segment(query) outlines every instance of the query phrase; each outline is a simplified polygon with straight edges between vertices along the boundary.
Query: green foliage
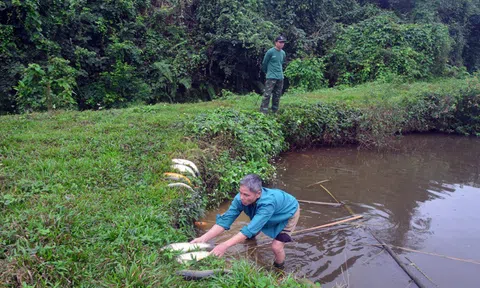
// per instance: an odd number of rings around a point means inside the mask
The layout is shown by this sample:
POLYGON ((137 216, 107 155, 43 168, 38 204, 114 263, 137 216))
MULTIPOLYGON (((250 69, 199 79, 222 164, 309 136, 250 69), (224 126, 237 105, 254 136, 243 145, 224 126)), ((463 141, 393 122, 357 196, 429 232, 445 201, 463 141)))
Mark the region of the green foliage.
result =
POLYGON ((257 112, 253 113, 240 112, 236 110, 229 109, 227 110, 216 110, 211 113, 199 115, 188 123, 188 129, 209 147, 211 152, 204 157, 208 159, 205 163, 210 180, 207 184, 210 192, 209 199, 209 205, 213 206, 218 204, 229 195, 238 189, 238 181, 247 174, 257 173, 264 179, 270 179, 274 171, 273 167, 268 161, 273 157, 279 154, 285 147, 284 137, 279 125, 274 119, 257 112))
POLYGON ((405 112, 406 110, 405 124, 406 130, 413 131, 438 131, 450 133, 457 133, 465 135, 479 135, 480 129, 480 78, 477 76, 469 78, 465 87, 461 87, 453 91, 425 92, 413 99, 405 99, 405 112))
POLYGON ((274 120, 258 112, 242 112, 231 109, 218 109, 211 113, 199 115, 190 123, 191 131, 202 139, 208 139, 210 142, 212 139, 219 138, 218 144, 228 148, 232 155, 247 160, 253 159, 268 158, 278 154, 284 147, 283 135, 274 120))
POLYGON ((215 277, 212 283, 206 283, 203 286, 201 282, 198 282, 198 286, 203 287, 231 287, 272 288, 277 287, 284 288, 297 287, 301 288, 312 287, 320 287, 319 283, 316 285, 312 283, 304 282, 300 282, 291 275, 286 275, 281 279, 276 279, 275 273, 262 268, 260 269, 252 269, 256 264, 246 260, 242 260, 233 264, 233 267, 229 268, 233 271, 232 275, 228 275, 220 277, 215 277))
POLYGON ((49 60, 47 66, 43 67, 35 63, 29 64, 27 69, 23 72, 23 77, 15 88, 18 92, 17 97, 17 101, 21 109, 25 111, 41 111, 68 108, 72 108, 76 103, 73 97, 73 89, 76 84, 75 80, 76 70, 69 66, 69 61, 62 58, 54 57, 49 60))
POLYGON ((100 73, 100 78, 103 83, 105 93, 100 101, 91 102, 97 99, 88 99, 87 103, 93 106, 96 105, 100 105, 107 108, 123 106, 128 103, 138 101, 146 98, 149 92, 149 87, 141 79, 136 76, 135 68, 127 63, 117 60, 111 72, 104 72, 100 73))
POLYGON ((350 26, 346 27, 338 37, 335 48, 331 50, 329 56, 332 73, 340 84, 356 84, 383 78, 390 74, 402 75, 409 79, 420 79, 442 74, 444 70, 450 48, 450 40, 446 27, 439 24, 426 25, 412 24, 402 24, 395 17, 388 15, 381 15, 350 26))
POLYGON ((239 183, 240 179, 249 174, 254 173, 260 176, 267 181, 273 177, 275 172, 275 168, 270 162, 270 158, 264 158, 246 161, 240 157, 232 158, 229 152, 221 152, 214 161, 207 164, 209 180, 208 208, 213 208, 219 205, 226 199, 230 199, 232 194, 238 193, 239 183))
POLYGON ((260 62, 266 50, 273 45, 273 40, 280 32, 279 27, 264 17, 262 1, 215 0, 200 1, 196 16, 198 23, 198 32, 205 36, 200 39, 207 48, 206 52, 209 60, 209 66, 207 72, 207 80, 212 82, 218 88, 231 88, 235 87, 237 91, 244 92, 253 90, 256 82, 260 81, 260 62))
POLYGON ((326 80, 324 76, 325 66, 322 59, 313 57, 309 58, 301 59, 296 59, 290 62, 285 70, 285 75, 289 80, 292 87, 304 89, 308 91, 318 90, 327 86, 326 80))
POLYGON ((188 231, 190 236, 194 237, 193 231, 191 228, 193 222, 199 219, 204 216, 204 209, 206 205, 207 197, 202 197, 201 193, 197 191, 193 192, 188 191, 187 193, 183 192, 183 197, 180 197, 173 201, 171 206, 172 210, 170 213, 173 215, 175 220, 173 224, 177 227, 180 227, 188 231))
POLYGON ((360 111, 342 104, 326 103, 318 103, 313 105, 293 105, 280 113, 278 120, 282 125, 282 130, 285 135, 286 141, 293 147, 309 147, 319 145, 331 145, 349 143, 356 143, 356 129, 360 115, 360 111))
POLYGON ((16 44, 15 39, 13 26, 0 24, 0 64, 0 70, 0 115, 5 113, 14 111, 15 103, 15 93, 13 86, 17 83, 24 68, 21 62, 22 56, 22 52, 16 44))

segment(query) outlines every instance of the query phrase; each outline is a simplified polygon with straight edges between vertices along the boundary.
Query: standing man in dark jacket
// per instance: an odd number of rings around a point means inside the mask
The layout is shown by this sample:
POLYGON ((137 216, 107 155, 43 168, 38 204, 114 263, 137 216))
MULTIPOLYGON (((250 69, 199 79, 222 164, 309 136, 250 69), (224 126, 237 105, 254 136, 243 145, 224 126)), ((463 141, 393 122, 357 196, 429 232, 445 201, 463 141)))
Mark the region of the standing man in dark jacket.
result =
POLYGON ((286 40, 283 36, 280 36, 275 39, 275 46, 267 51, 264 57, 262 64, 262 71, 266 73, 266 81, 264 94, 260 109, 261 113, 267 113, 270 100, 272 97, 272 106, 271 108, 273 113, 277 112, 279 105, 280 98, 282 94, 283 86, 283 80, 284 78, 282 65, 285 63, 286 55, 283 50, 284 44, 286 40))

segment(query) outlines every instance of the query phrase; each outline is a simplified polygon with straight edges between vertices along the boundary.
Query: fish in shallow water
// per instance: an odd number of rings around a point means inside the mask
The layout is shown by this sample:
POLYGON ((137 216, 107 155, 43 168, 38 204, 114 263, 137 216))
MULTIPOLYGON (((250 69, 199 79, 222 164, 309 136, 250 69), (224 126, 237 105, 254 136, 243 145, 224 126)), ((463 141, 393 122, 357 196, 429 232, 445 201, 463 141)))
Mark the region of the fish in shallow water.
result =
POLYGON ((214 246, 210 244, 206 243, 196 243, 192 244, 192 243, 185 242, 183 243, 173 243, 166 246, 161 249, 161 251, 165 250, 169 250, 187 252, 195 250, 210 250, 214 248, 214 246))
POLYGON ((199 261, 206 257, 210 256, 210 252, 202 251, 198 251, 200 252, 193 252, 182 254, 178 256, 176 258, 179 263, 185 263, 189 261, 199 261))

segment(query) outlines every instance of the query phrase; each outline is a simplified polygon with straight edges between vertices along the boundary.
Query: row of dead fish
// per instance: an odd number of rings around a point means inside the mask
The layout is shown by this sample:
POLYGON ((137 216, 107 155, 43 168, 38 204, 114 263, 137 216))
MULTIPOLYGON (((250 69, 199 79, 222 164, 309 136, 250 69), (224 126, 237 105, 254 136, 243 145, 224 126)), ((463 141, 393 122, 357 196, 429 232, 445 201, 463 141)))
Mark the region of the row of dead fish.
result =
MULTIPOLYGON (((192 181, 187 176, 195 178, 199 177, 200 175, 198 168, 193 162, 183 159, 172 159, 173 165, 170 167, 180 173, 174 173, 170 172, 164 173, 165 178, 168 180, 178 181, 177 182, 168 184, 168 187, 178 187, 188 189, 193 193, 197 192, 191 187, 192 181), (181 173, 184 173, 188 175, 179 174, 181 173)), ((186 243, 173 243, 161 248, 161 251, 174 251, 184 253, 177 256, 176 259, 179 263, 183 264, 192 261, 199 261, 211 255, 209 251, 213 249, 215 245, 204 243, 195 243, 193 244, 185 242, 186 243), (201 251, 195 251, 197 250, 203 250, 201 251)), ((226 269, 214 269, 212 270, 184 270, 176 271, 176 274, 181 276, 186 280, 197 280, 220 275, 231 274, 233 271, 226 269)))
POLYGON ((173 165, 172 163, 171 168, 179 173, 167 172, 163 174, 167 180, 179 181, 181 182, 177 182, 168 184, 168 187, 178 187, 185 188, 191 191, 191 192, 195 192, 193 188, 191 187, 192 183, 190 179, 185 175, 180 173, 185 173, 194 178, 199 177, 200 175, 199 170, 195 164, 191 161, 184 159, 172 159, 173 165))
MULTIPOLYGON (((173 165, 170 167, 180 173, 167 172, 163 174, 167 180, 172 180, 177 182, 168 184, 168 187, 178 187, 188 189, 193 193, 197 192, 191 187, 192 181, 187 177, 193 177, 194 179, 200 176, 199 170, 193 162, 183 159, 172 159, 173 165)), ((161 248, 161 251, 174 251, 183 253, 176 257, 176 259, 179 263, 184 264, 193 261, 199 261, 211 255, 209 251, 213 249, 215 245, 204 243, 195 243, 193 244, 185 242, 186 243, 173 243, 161 248)), ((176 271, 176 274, 181 276, 186 280, 198 280, 218 275, 231 274, 233 271, 226 269, 215 269, 211 270, 204 270, 200 271, 196 270, 184 270, 176 271)))
MULTIPOLYGON (((172 159, 173 165, 172 163, 171 168, 179 173, 168 172, 163 174, 167 180, 179 181, 177 182, 168 184, 167 187, 175 187, 186 188, 192 192, 196 191, 191 187, 192 181, 187 176, 195 178, 200 176, 199 170, 193 162, 185 159, 172 159)), ((209 250, 213 249, 213 245, 204 243, 197 243, 193 244, 189 243, 172 243, 162 248, 161 251, 168 250, 172 251, 185 252, 176 258, 179 263, 185 263, 191 261, 198 261, 209 256, 211 254, 207 251, 194 251, 197 250, 209 250)))

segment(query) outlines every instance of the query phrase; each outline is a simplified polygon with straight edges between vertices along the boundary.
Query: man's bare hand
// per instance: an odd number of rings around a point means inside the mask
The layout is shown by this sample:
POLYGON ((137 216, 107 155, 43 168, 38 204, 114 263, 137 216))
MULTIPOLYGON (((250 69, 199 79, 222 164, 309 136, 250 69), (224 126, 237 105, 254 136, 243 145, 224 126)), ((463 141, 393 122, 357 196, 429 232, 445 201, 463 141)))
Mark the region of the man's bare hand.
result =
POLYGON ((214 255, 218 257, 222 257, 226 251, 229 247, 224 243, 222 243, 218 245, 210 252, 210 255, 214 255))
POLYGON ((205 237, 200 237, 196 238, 189 242, 190 243, 192 244, 197 243, 204 243, 208 242, 203 238, 205 237))

